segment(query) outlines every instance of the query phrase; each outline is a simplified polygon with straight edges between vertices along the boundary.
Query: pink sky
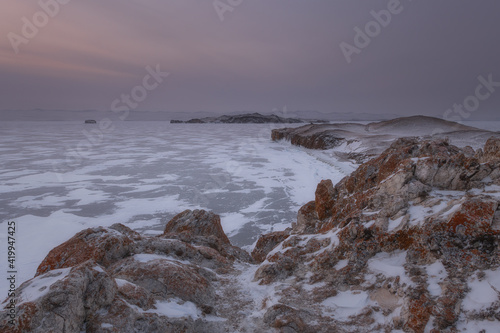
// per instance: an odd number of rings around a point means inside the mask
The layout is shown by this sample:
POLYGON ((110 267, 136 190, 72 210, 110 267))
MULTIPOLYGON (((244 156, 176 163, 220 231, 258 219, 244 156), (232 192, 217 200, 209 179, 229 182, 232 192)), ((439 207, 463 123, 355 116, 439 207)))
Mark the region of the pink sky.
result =
MULTIPOLYGON (((15 53, 8 37, 10 32, 22 36, 23 16, 31 20, 41 9, 39 1, 3 0, 0 5, 0 66, 0 110, 15 109, 108 109, 114 99, 140 83, 146 73, 145 67, 158 65, 172 74, 140 104, 139 108, 145 110, 269 111, 286 105, 291 109, 345 112, 439 113, 474 90, 478 75, 495 74, 500 82, 500 46, 495 42, 500 26, 497 17, 500 7, 498 1, 485 0, 481 2, 443 0, 438 3, 427 1, 402 1, 403 10, 349 65, 339 47, 340 42, 353 43, 355 26, 363 26, 372 19, 369 11, 386 9, 389 1, 355 1, 245 0, 231 11, 225 12, 222 23, 211 1, 181 0, 144 0, 72 1, 59 7, 59 12, 15 53)), ((492 112, 500 104, 500 93, 483 104, 482 112, 492 112)), ((44 4, 57 0, 42 0, 44 4)))

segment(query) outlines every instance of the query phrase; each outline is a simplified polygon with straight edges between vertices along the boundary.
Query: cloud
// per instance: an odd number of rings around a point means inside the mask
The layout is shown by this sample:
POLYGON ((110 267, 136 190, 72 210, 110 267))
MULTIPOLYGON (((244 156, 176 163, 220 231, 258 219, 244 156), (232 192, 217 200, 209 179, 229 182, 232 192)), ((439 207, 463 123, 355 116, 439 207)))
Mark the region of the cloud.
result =
MULTIPOLYGON (((478 75, 492 73, 500 78, 499 64, 500 46, 494 41, 500 28, 497 17, 500 7, 498 1, 486 0, 479 3, 462 0, 445 0, 437 2, 401 1, 404 10, 348 65, 339 46, 342 41, 353 42, 355 26, 362 27, 373 18, 369 12, 387 8, 388 0, 358 1, 244 0, 241 5, 226 13, 224 22, 220 21, 211 1, 181 0, 164 1, 156 0, 89 0, 84 2, 70 1, 26 44, 20 45, 20 52, 16 55, 6 37, 0 40, 0 85, 7 88, 0 91, 1 109, 60 108, 76 109, 89 108, 105 108, 120 92, 127 91, 143 77, 145 66, 159 64, 172 74, 168 83, 144 102, 142 107, 154 110, 204 110, 224 112, 238 110, 268 111, 286 105, 291 109, 314 109, 325 112, 378 112, 439 114, 472 89, 478 75)), ((40 8, 36 2, 5 0, 0 5, 0 35, 22 32, 22 17, 31 18, 40 8)), ((500 97, 489 100, 479 112, 490 112, 498 106, 500 97)))

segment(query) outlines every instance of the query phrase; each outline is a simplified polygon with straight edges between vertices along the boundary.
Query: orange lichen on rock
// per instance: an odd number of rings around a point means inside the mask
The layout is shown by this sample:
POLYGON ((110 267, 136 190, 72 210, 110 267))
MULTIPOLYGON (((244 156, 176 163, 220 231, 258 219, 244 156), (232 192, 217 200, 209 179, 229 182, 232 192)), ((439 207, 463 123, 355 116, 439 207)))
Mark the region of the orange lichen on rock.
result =
POLYGON ((459 211, 453 214, 448 223, 448 229, 449 231, 465 235, 472 235, 485 232, 490 230, 490 227, 496 211, 498 207, 498 202, 491 200, 479 200, 471 199, 463 203, 459 211))
POLYGON ((164 231, 164 234, 173 233, 185 233, 189 235, 209 237, 212 236, 218 239, 225 244, 230 244, 229 240, 224 232, 220 222, 220 216, 213 213, 202 210, 186 210, 177 215, 171 220, 167 224, 164 231))
POLYGON ((9 323, 5 323, 5 325, 0 324, 0 333, 18 333, 31 332, 33 327, 32 326, 32 318, 38 315, 39 316, 38 310, 39 310, 35 303, 29 302, 25 302, 17 307, 16 319, 18 319, 14 326, 9 323))
MULTIPOLYGON (((130 246, 134 241, 127 236, 114 230, 99 227, 97 228, 89 228, 78 233, 70 239, 62 244, 51 250, 39 266, 35 276, 40 275, 51 270, 75 266, 91 259, 104 266, 108 266, 116 260, 126 255, 130 250, 130 246)), ((121 227, 129 229, 122 225, 121 227)))
POLYGON ((409 301, 409 305, 408 310, 409 312, 408 319, 405 326, 406 331, 417 333, 424 333, 427 324, 433 311, 433 302, 429 298, 426 292, 422 290, 416 290, 409 301))
POLYGON ((335 192, 333 184, 331 180, 322 180, 318 185, 315 194, 315 208, 319 219, 322 220, 330 216, 331 216, 331 210, 335 203, 335 192))

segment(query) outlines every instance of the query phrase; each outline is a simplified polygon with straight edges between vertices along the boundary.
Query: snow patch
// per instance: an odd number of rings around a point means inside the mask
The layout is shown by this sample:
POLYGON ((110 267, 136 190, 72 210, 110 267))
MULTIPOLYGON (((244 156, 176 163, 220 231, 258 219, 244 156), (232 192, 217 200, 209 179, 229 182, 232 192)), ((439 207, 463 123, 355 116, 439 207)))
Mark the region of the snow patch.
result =
POLYGON ((134 260, 139 262, 146 263, 156 260, 163 260, 167 261, 171 263, 178 264, 190 265, 190 262, 176 259, 170 256, 154 254, 145 254, 141 253, 143 254, 135 254, 133 257, 134 260))
POLYGON ((34 278, 26 283, 22 289, 21 292, 19 305, 26 302, 32 302, 46 295, 50 290, 50 286, 59 281, 65 279, 69 274, 72 268, 65 268, 61 269, 53 270, 49 272, 34 278))
POLYGON ((321 304, 327 312, 329 310, 335 312, 335 318, 339 320, 347 320, 351 316, 359 314, 369 303, 369 296, 366 292, 362 291, 347 291, 343 292, 339 292, 336 296, 325 299, 321 304))
POLYGON ((405 283, 408 285, 413 285, 413 283, 407 275, 403 266, 406 262, 406 257, 407 251, 396 251, 392 253, 382 252, 375 255, 375 256, 368 260, 368 267, 373 273, 377 274, 381 274, 387 277, 400 277, 401 283, 405 283))
POLYGON ((428 278, 428 290, 431 296, 437 296, 441 295, 442 291, 440 284, 446 279, 448 275, 446 270, 444 266, 441 261, 436 261, 436 262, 426 267, 428 278))
POLYGON ((390 219, 389 218, 388 232, 390 232, 397 228, 401 225, 402 222, 405 217, 405 215, 402 216, 394 220, 390 219))
POLYGON ((340 270, 348 265, 349 261, 348 259, 343 259, 345 260, 341 260, 333 267, 337 270, 340 270))
POLYGON ((499 290, 500 292, 500 270, 493 271, 491 270, 487 270, 483 279, 478 279, 477 274, 468 279, 468 285, 470 289, 463 301, 463 309, 466 311, 476 311, 490 307, 495 302, 500 301, 499 290))
POLYGON ((156 309, 151 309, 141 312, 146 313, 154 313, 172 318, 177 318, 190 317, 195 320, 201 317, 201 312, 194 303, 187 301, 183 301, 177 298, 173 298, 166 301, 157 301, 155 304, 156 309))

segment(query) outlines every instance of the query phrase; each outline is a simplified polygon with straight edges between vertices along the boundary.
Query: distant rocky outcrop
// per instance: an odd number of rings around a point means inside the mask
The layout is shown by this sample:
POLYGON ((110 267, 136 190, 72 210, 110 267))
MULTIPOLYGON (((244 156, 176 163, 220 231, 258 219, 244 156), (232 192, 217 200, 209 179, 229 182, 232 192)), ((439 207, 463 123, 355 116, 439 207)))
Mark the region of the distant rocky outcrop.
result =
POLYGON ((310 124, 294 128, 284 128, 272 130, 271 137, 273 141, 284 140, 290 141, 292 144, 312 149, 333 149, 337 157, 356 160, 358 162, 364 162, 376 156, 389 147, 390 143, 398 138, 413 136, 428 139, 441 139, 448 138, 452 144, 462 145, 464 142, 474 145, 478 148, 490 137, 496 134, 500 137, 500 133, 496 133, 437 118, 424 116, 413 116, 411 117, 404 117, 386 121, 375 122, 365 125, 354 123, 310 124))
POLYGON ((215 117, 197 118, 186 121, 176 120, 171 120, 171 123, 307 123, 311 122, 318 123, 325 123, 328 121, 320 120, 309 120, 294 118, 286 118, 275 115, 263 115, 259 113, 246 113, 248 114, 234 115, 224 115, 219 117, 215 117))
POLYGON ((7 309, 0 312, 0 332, 366 332, 496 332, 500 323, 500 157, 498 153, 500 139, 490 138, 481 149, 459 148, 444 140, 420 140, 413 138, 402 138, 395 141, 379 156, 363 164, 354 172, 336 184, 327 179, 318 184, 314 199, 301 208, 291 228, 261 236, 251 255, 231 244, 221 227, 219 215, 201 210, 184 211, 168 222, 162 235, 151 237, 143 236, 121 224, 84 230, 51 251, 39 266, 36 277, 18 287, 16 299, 18 312, 12 327, 7 309))
POLYGON ((95 120, 85 120, 85 124, 95 124, 98 122, 95 120))

